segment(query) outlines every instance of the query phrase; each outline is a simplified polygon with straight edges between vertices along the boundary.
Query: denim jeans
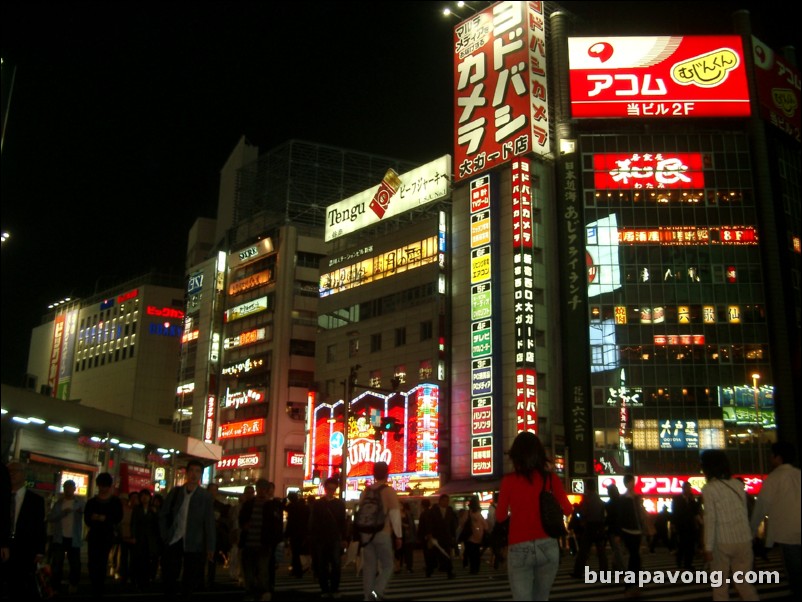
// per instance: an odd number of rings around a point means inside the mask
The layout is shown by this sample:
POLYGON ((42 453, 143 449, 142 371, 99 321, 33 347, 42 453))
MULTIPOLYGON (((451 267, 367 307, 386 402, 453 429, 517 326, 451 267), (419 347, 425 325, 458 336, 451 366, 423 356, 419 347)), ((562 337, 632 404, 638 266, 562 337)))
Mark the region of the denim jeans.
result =
POLYGON ((362 547, 362 573, 364 600, 373 600, 372 592, 376 593, 379 598, 383 598, 387 586, 394 572, 394 557, 393 542, 389 533, 382 531, 374 535, 371 541, 362 547))
POLYGON ((548 600, 551 588, 556 576, 559 566, 559 548, 557 540, 553 538, 544 538, 509 545, 507 558, 509 583, 514 600, 548 600))

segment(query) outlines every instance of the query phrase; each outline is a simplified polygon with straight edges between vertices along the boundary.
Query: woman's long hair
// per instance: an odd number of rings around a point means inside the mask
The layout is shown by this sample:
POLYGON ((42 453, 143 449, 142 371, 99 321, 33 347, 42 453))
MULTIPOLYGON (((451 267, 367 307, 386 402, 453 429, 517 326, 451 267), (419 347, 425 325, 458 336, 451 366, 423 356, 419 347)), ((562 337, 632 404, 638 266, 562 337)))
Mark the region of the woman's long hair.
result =
POLYGON ((549 461, 545 454, 545 450, 538 436, 533 433, 527 431, 523 431, 518 434, 514 440, 508 454, 513 463, 515 473, 525 477, 531 484, 532 480, 532 474, 536 469, 545 477, 547 471, 549 466, 549 461))

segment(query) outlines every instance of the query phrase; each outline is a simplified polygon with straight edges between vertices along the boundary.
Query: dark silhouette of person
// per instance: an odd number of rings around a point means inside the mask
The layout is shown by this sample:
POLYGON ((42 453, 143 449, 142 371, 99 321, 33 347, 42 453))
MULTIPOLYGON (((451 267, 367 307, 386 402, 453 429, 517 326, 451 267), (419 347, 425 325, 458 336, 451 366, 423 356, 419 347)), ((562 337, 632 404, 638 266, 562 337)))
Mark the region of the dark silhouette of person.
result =
POLYGON ((699 523, 701 510, 699 502, 695 497, 690 483, 684 482, 682 486, 682 493, 674 498, 672 502, 671 524, 673 532, 677 535, 676 567, 684 569, 692 569, 699 536, 699 523))
POLYGON ((304 571, 301 556, 309 554, 309 544, 308 537, 309 529, 310 509, 305 500, 293 491, 288 494, 288 503, 286 507, 286 516, 285 539, 289 542, 291 553, 291 575, 296 578, 302 578, 304 571))
POLYGON ((10 484, 10 494, 5 498, 9 500, 9 525, 8 556, 3 563, 3 581, 12 600, 25 600, 37 597, 34 586, 34 576, 38 563, 44 559, 46 540, 45 505, 43 497, 26 489, 26 477, 25 466, 18 462, 10 462, 7 466, 10 484))

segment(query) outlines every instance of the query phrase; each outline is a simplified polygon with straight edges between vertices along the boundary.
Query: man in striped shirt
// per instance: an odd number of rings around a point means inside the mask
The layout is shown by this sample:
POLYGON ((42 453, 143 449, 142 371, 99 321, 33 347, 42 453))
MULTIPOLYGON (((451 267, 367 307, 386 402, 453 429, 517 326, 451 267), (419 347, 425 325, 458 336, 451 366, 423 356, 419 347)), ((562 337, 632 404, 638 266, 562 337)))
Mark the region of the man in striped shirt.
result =
POLYGON ((246 590, 252 600, 270 601, 274 591, 276 567, 276 546, 283 538, 283 515, 284 509, 282 501, 274 497, 275 484, 264 479, 259 479, 256 483, 256 496, 243 504, 239 514, 239 523, 241 531, 240 545, 243 571, 246 590))

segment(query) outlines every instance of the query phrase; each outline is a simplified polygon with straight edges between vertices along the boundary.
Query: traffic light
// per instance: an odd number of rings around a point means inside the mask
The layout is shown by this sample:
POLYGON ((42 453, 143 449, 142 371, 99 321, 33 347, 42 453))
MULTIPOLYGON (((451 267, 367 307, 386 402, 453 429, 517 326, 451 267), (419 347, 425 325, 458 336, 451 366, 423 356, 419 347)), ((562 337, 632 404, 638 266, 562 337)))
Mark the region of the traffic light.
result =
POLYGON ((385 433, 394 435, 394 440, 400 441, 402 437, 400 432, 404 426, 394 417, 390 416, 386 416, 381 419, 379 434, 385 433))

